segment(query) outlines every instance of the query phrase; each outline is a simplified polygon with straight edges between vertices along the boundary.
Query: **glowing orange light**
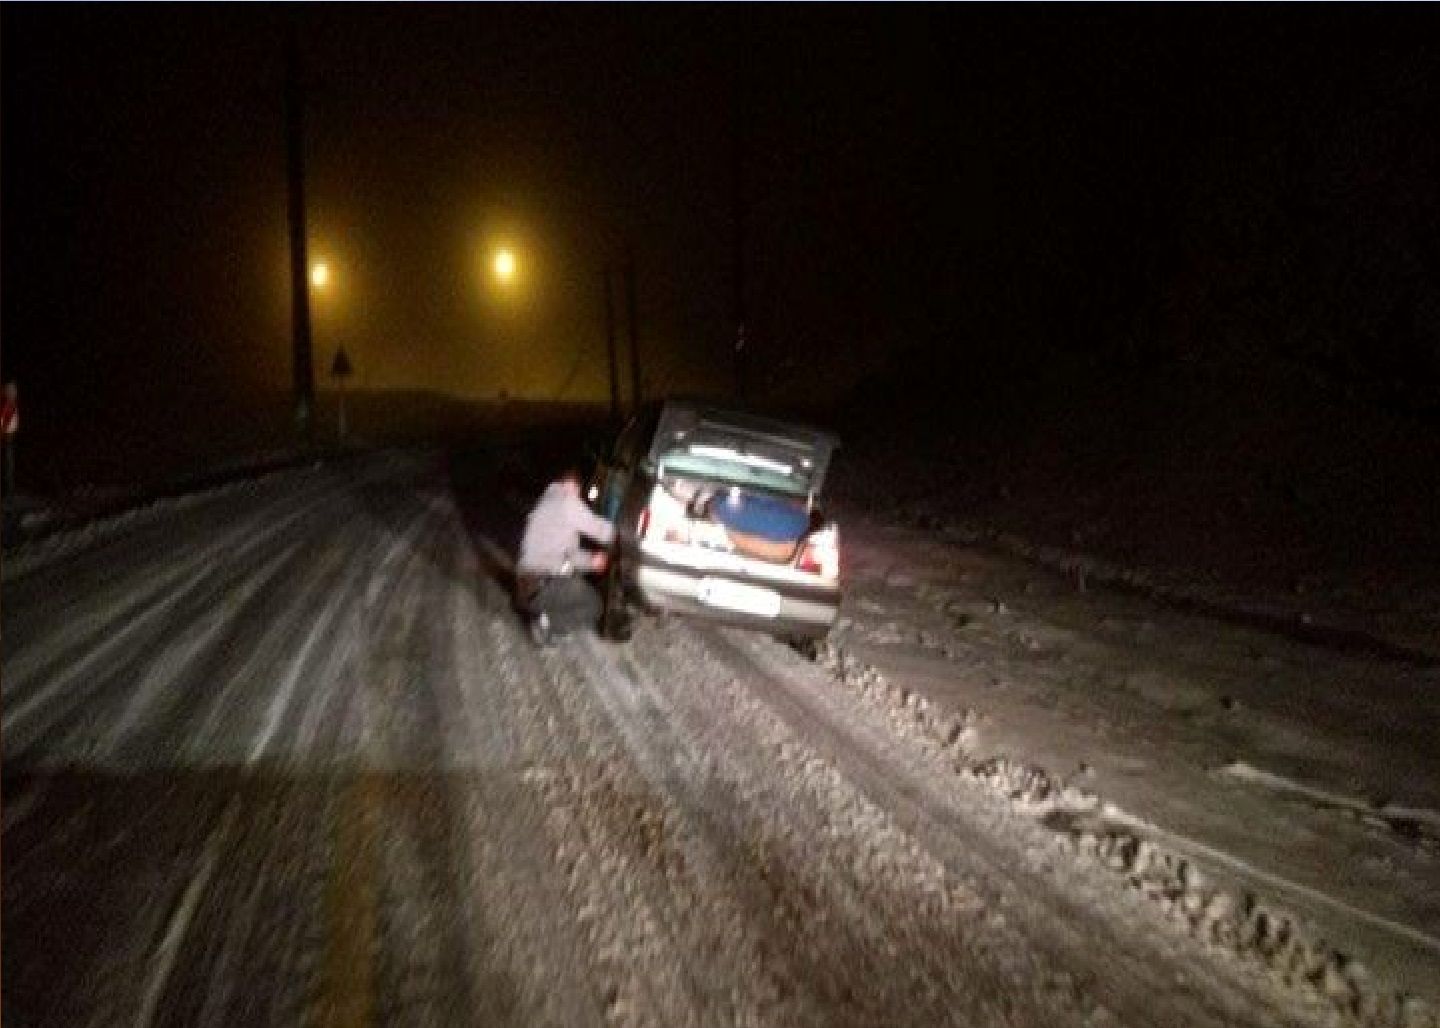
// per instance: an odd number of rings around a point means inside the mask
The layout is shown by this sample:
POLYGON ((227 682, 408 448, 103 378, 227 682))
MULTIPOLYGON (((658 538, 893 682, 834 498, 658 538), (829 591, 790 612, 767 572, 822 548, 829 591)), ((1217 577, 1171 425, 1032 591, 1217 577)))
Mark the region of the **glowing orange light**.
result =
POLYGON ((330 282, 330 270, 327 264, 323 262, 317 262, 312 265, 310 275, 311 283, 316 288, 324 288, 330 282))
POLYGON ((507 282, 513 279, 516 273, 517 267, 516 259, 513 253, 507 250, 501 250, 495 256, 493 263, 494 272, 499 279, 507 282))

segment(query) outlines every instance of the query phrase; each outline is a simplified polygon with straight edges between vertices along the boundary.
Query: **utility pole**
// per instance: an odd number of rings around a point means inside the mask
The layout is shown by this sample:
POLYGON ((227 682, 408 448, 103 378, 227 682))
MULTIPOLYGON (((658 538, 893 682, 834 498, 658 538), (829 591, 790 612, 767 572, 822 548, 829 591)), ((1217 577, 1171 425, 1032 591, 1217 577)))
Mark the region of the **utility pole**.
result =
POLYGON ((731 177, 732 205, 732 276, 735 331, 733 355, 735 400, 743 403, 746 399, 748 383, 747 378, 748 351, 745 277, 746 273, 745 258, 746 249, 747 209, 744 173, 744 103, 742 73, 739 69, 733 69, 731 87, 731 126, 732 130, 731 177))
POLYGON ((604 293, 605 326, 608 360, 610 411, 610 420, 613 428, 618 428, 621 418, 621 402, 616 331, 611 268, 607 264, 603 271, 602 281, 604 293))
POLYGON ((632 392, 633 408, 638 411, 643 401, 642 388, 641 360, 637 322, 636 273, 633 250, 627 247, 625 262, 625 277, 627 312, 627 320, 631 361, 632 392))
POLYGON ((313 431, 314 381, 308 272, 306 213, 304 191, 304 91, 295 18, 288 19, 285 53, 285 114, 287 154, 288 220, 291 266, 293 388, 296 424, 302 435, 309 439, 313 431))
POLYGON ((336 353, 331 369, 331 375, 337 382, 338 396, 337 436, 340 443, 344 443, 347 433, 347 424, 345 398, 345 390, 346 382, 353 373, 353 368, 345 350, 342 346, 336 353))

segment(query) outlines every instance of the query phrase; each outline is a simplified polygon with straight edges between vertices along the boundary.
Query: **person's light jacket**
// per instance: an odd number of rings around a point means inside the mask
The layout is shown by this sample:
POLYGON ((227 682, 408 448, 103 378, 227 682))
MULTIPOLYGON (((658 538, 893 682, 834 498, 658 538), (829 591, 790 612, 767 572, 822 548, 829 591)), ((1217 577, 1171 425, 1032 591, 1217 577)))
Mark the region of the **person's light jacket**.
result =
POLYGON ((610 522, 592 512, 582 499, 563 483, 557 482, 549 485, 528 517, 520 547, 517 574, 532 576, 557 575, 589 570, 592 556, 582 547, 581 538, 587 538, 603 546, 613 542, 615 531, 610 522))

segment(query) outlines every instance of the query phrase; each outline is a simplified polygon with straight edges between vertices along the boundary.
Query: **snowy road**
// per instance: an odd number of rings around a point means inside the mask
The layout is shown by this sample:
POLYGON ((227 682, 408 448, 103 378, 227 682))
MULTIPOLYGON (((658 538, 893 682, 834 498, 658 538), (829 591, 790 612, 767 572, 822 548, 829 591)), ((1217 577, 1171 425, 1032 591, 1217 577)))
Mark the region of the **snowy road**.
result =
POLYGON ((1321 1023, 1333 1010, 1177 930, 1162 908, 1103 868, 1073 859, 1073 844, 955 771, 945 748, 928 746, 815 664, 764 638, 692 624, 643 622, 627 646, 577 638, 540 654, 531 649, 507 603, 503 556, 518 510, 501 482, 457 496, 441 459, 388 454, 276 476, 101 533, 45 561, 14 561, 4 580, 4 1020, 7 1025, 866 1025, 1279 1025, 1321 1023))

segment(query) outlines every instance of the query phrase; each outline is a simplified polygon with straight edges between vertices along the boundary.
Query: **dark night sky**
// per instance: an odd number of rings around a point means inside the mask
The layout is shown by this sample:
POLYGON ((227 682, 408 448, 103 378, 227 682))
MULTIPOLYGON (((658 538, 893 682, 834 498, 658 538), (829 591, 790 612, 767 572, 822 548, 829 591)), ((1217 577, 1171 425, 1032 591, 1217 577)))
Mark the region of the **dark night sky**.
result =
MULTIPOLYGON (((364 386, 601 399, 604 382, 599 269, 634 245, 651 389, 707 390, 727 386, 732 332, 732 153, 739 138, 747 200, 746 286, 758 389, 834 395, 897 362, 944 375, 992 351, 1185 349, 1216 336, 1280 335, 1321 359, 1337 359, 1333 321, 1295 318, 1359 276, 1366 344, 1423 354, 1437 332, 1434 46, 1408 12, 1155 9, 822 8, 395 6, 308 9, 299 20, 310 85, 308 152, 312 251, 335 265, 338 286, 316 302, 317 367, 343 342, 364 386), (499 239, 519 247, 525 286, 504 298, 482 284, 481 254, 499 239)), ((4 10, 4 362, 30 404, 64 412, 282 389, 289 383, 281 46, 285 11, 243 7, 10 7, 4 10)))

